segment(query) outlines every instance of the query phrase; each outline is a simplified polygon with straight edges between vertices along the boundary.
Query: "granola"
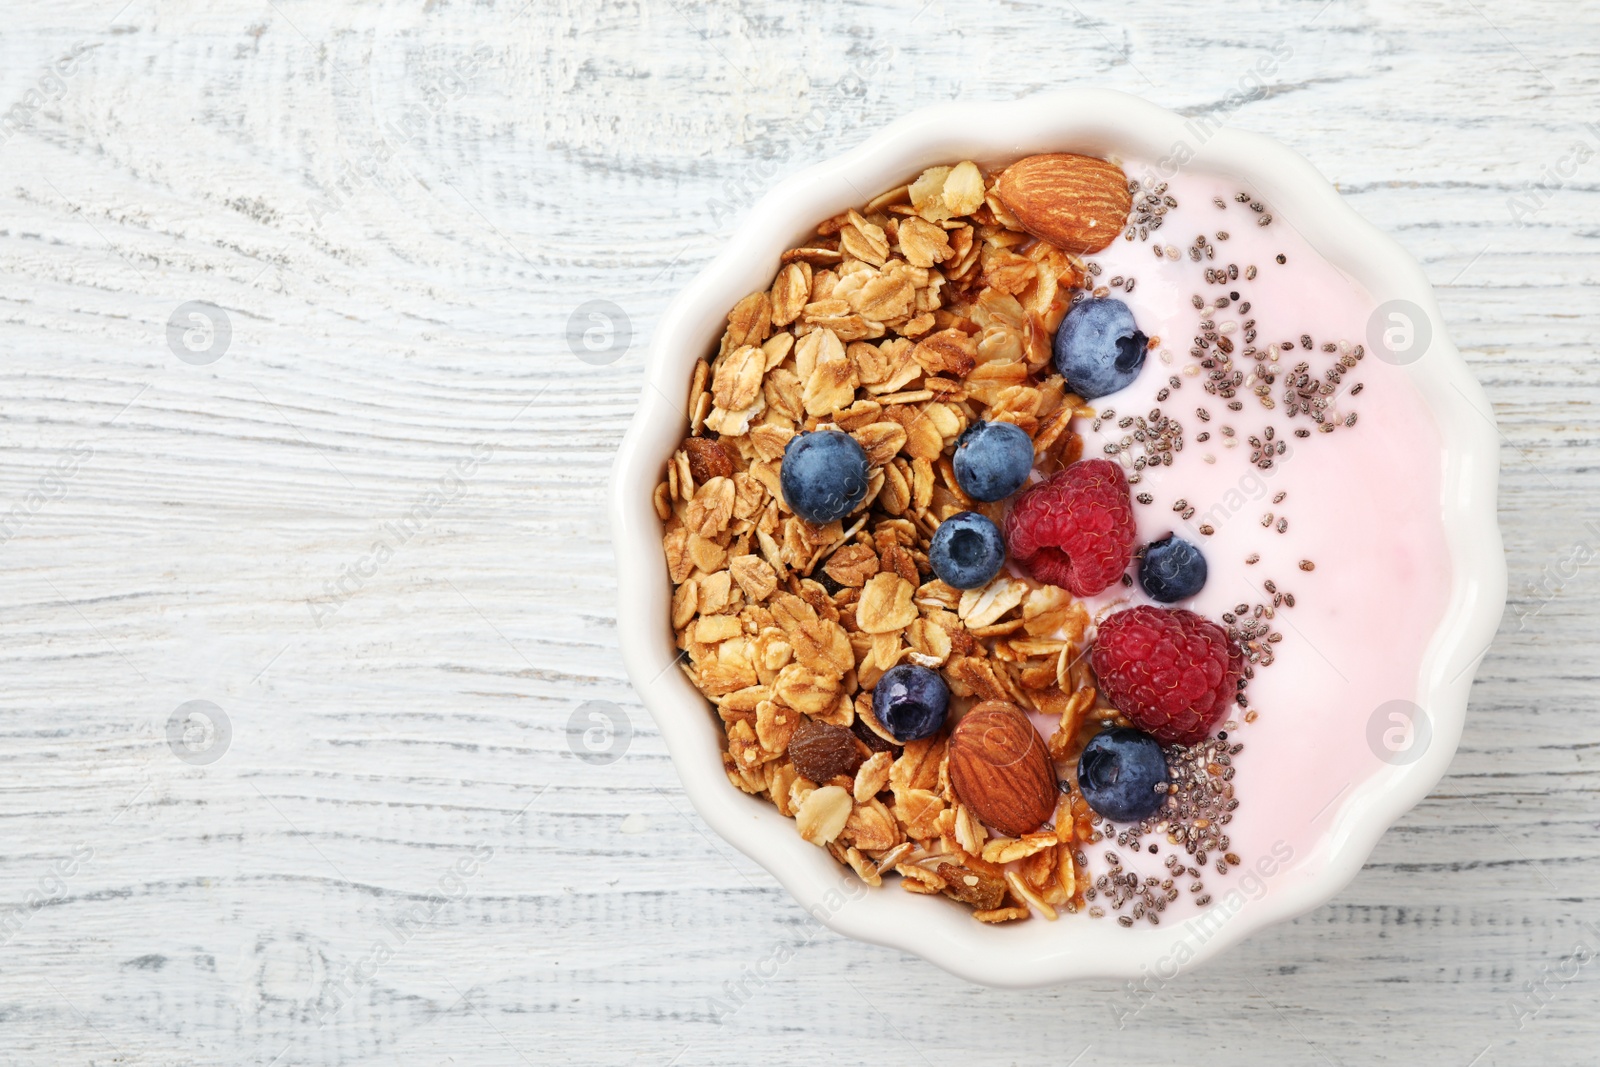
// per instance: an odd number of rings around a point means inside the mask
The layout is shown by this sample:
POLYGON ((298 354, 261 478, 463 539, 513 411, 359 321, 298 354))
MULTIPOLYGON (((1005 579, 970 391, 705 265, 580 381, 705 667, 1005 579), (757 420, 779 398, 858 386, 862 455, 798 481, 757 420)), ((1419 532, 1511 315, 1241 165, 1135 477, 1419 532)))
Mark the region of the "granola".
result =
POLYGON ((1013 422, 1033 439, 1035 469, 1045 476, 1080 459, 1083 445, 1070 420, 1095 415, 1051 367, 1051 341, 1075 294, 1093 286, 1083 259, 1026 233, 996 195, 997 177, 966 161, 938 168, 822 223, 803 244, 784 253, 772 283, 735 304, 715 354, 696 365, 689 392, 690 434, 671 459, 654 497, 673 589, 672 622, 688 677, 713 704, 725 728, 724 767, 735 787, 770 800, 810 840, 873 886, 893 872, 906 892, 945 895, 991 924, 1081 908, 1087 884, 1078 855, 1102 836, 1081 794, 1062 793, 1051 828, 1013 840, 993 835, 951 789, 946 734, 901 745, 872 717, 870 690, 887 669, 906 662, 940 671, 956 699, 1007 701, 1055 722, 1048 753, 1055 761, 1074 761, 1099 722, 1119 717, 1098 695, 1084 655, 1091 614, 1064 589, 1001 572, 987 587, 963 591, 931 576, 929 541, 943 519, 974 510, 1001 522, 1005 504, 969 500, 954 476, 950 455, 957 438, 977 420, 1013 422), (871 464, 866 498, 844 519, 815 526, 792 513, 778 485, 781 461, 791 437, 823 428, 852 435, 871 464))

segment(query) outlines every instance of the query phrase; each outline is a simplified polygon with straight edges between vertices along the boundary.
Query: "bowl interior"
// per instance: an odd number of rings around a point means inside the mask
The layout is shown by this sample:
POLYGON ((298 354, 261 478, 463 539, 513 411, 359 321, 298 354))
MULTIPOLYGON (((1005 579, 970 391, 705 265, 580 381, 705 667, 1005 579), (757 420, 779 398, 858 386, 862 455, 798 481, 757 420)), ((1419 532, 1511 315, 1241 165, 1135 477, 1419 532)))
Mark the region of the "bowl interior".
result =
MULTIPOLYGON (((973 981, 1002 986, 1029 986, 1083 976, 1136 976, 1151 968, 1200 960, 1267 924, 1294 916, 1326 901, 1356 874, 1383 831, 1442 778, 1459 739, 1473 668, 1492 638, 1505 603, 1505 566, 1495 514, 1498 438, 1489 404, 1448 337, 1426 277, 1406 252, 1359 217, 1306 161, 1274 140, 1228 128, 1209 128, 1123 93, 1091 90, 1043 95, 1009 103, 945 105, 916 113, 868 138, 861 148, 808 169, 781 184, 751 210, 721 255, 681 293, 664 316, 652 340, 643 400, 618 457, 610 510, 619 568, 621 646, 630 678, 657 722, 695 808, 719 833, 770 871, 814 917, 841 933, 912 952, 973 981), (1431 345, 1405 372, 1435 417, 1445 446, 1439 506, 1453 572, 1449 606, 1418 670, 1417 700, 1428 717, 1432 737, 1421 757, 1401 766, 1375 762, 1319 816, 1320 835, 1268 881, 1221 896, 1199 919, 1129 931, 1109 922, 1064 921, 984 927, 945 899, 867 888, 823 851, 804 842, 770 804, 733 788, 720 767, 720 722, 680 670, 667 620, 670 591, 651 494, 687 425, 687 384, 694 362, 716 346, 732 303, 771 279, 779 254, 827 218, 938 163, 968 158, 992 165, 1046 150, 1156 159, 1187 170, 1226 174, 1256 192, 1323 257, 1374 295, 1414 303, 1431 326, 1431 345)), ((1364 713, 1349 729, 1365 730, 1364 713)))

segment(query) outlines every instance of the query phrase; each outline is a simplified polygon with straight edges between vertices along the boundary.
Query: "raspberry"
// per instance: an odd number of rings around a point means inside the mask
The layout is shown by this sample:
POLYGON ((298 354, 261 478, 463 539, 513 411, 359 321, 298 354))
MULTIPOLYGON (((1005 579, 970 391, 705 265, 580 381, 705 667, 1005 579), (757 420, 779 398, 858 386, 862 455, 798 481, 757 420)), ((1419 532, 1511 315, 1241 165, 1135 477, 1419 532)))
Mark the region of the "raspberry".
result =
POLYGON ((1127 480, 1119 465, 1103 458, 1078 462, 1019 493, 1005 522, 1005 538, 1012 558, 1036 580, 1063 587, 1079 597, 1099 593, 1121 578, 1131 561, 1137 534, 1127 480))
POLYGON ((1100 625, 1091 656, 1092 667, 1108 700, 1140 729, 1166 744, 1193 744, 1203 739, 1225 714, 1236 694, 1243 667, 1243 655, 1220 626, 1188 610, 1140 606, 1114 613, 1100 625))

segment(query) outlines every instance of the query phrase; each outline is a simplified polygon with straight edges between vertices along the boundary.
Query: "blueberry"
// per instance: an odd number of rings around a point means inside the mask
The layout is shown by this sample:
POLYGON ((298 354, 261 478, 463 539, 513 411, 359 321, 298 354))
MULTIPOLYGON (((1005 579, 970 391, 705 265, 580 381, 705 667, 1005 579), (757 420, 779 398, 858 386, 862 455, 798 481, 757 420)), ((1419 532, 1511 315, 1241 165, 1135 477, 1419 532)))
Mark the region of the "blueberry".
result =
POLYGON ((1112 297, 1083 300, 1070 309, 1058 329, 1054 342, 1054 366, 1076 394, 1085 399, 1094 399, 1124 388, 1136 379, 1146 357, 1147 336, 1137 328, 1133 315, 1125 303, 1112 297))
POLYGON ((926 667, 908 664, 892 667, 882 675, 873 691, 873 714, 898 742, 903 743, 928 737, 937 732, 944 724, 949 702, 949 689, 938 673, 926 667))
POLYGON ((1156 787, 1168 782, 1168 769, 1160 745, 1153 737, 1134 729, 1115 727, 1098 732, 1085 747, 1078 763, 1078 783, 1085 800, 1097 814, 1118 823, 1137 823, 1157 811, 1164 803, 1165 791, 1157 792, 1156 787))
POLYGON ((813 524, 824 524, 844 517, 854 510, 866 495, 869 472, 868 458, 862 448, 850 435, 834 430, 798 434, 788 442, 781 465, 780 484, 784 500, 797 515, 813 524))
POLYGON ((962 434, 954 451, 952 462, 958 486, 972 499, 983 502, 998 501, 1017 491, 1026 481, 1033 465, 1034 451, 1032 441, 1026 432, 1014 423, 978 421, 962 434))
POLYGON ((1208 570, 1206 561, 1199 548, 1189 542, 1170 536, 1147 545, 1139 568, 1139 580, 1143 589, 1153 599, 1166 604, 1188 599, 1198 594, 1206 583, 1208 570))
POLYGON ((947 584, 958 589, 975 589, 987 585, 1001 569, 1005 558, 1005 543, 1000 531, 990 519, 976 512, 964 511, 945 519, 937 528, 928 551, 928 559, 936 575, 947 584))

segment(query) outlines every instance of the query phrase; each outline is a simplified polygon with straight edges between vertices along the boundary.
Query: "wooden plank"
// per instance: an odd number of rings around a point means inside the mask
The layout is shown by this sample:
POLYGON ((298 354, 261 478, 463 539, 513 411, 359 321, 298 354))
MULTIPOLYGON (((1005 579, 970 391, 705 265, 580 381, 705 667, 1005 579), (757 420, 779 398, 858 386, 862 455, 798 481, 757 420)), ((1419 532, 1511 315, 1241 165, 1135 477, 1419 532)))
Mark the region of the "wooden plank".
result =
POLYGON ((1242 13, 1191 0, 1135 1, 1096 15, 1053 4, 530 3, 117 5, 14 4, 1 39, 0 330, 0 515, 18 509, 3 536, 0 836, 0 1045, 14 1063, 728 1063, 892 1059, 992 1062, 1096 1062, 1590 1062, 1599 1028, 1594 968, 1571 955, 1598 947, 1594 642, 1600 583, 1568 560, 1597 536, 1592 325, 1600 267, 1600 158, 1530 193, 1579 144, 1600 156, 1594 109, 1600 12, 1582 5, 1281 3, 1242 13), (1454 773, 1382 842, 1367 869, 1336 901, 1137 1001, 1111 982, 1018 994, 976 990, 913 959, 818 932, 778 886, 695 818, 615 655, 616 602, 603 509, 607 468, 640 391, 645 342, 661 310, 771 182, 921 104, 1092 83, 1273 134, 1298 148, 1421 260, 1500 417, 1513 608, 1482 668, 1454 773), (623 307, 635 342, 613 365, 582 363, 563 340, 570 315, 596 297, 623 307), (598 766, 574 757, 567 720, 588 699, 616 702, 634 730, 624 759, 598 766), (223 708, 233 736, 214 764, 176 760, 164 735, 174 709, 199 698, 223 708), (214 364, 181 362, 167 342, 168 317, 189 300, 224 307, 232 339, 214 364), (1234 106, 1246 70, 1277 55, 1267 87, 1234 106), (776 978, 750 985, 747 976, 782 955, 776 978))

